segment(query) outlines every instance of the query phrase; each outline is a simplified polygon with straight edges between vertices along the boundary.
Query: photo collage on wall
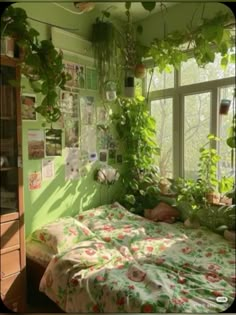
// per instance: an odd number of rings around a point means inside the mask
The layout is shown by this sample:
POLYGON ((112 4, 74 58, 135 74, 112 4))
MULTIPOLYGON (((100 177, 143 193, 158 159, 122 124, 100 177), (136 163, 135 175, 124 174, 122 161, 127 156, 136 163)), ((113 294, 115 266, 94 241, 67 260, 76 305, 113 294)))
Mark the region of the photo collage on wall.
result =
POLYGON ((90 96, 80 96, 80 90, 82 89, 97 90, 97 71, 90 67, 68 61, 64 61, 65 71, 71 75, 71 80, 65 85, 66 91, 61 91, 60 100, 62 115, 60 124, 65 131, 65 180, 73 180, 78 179, 82 176, 86 175, 86 165, 91 161, 96 160, 96 137, 95 126, 96 122, 95 103, 94 97, 90 96))

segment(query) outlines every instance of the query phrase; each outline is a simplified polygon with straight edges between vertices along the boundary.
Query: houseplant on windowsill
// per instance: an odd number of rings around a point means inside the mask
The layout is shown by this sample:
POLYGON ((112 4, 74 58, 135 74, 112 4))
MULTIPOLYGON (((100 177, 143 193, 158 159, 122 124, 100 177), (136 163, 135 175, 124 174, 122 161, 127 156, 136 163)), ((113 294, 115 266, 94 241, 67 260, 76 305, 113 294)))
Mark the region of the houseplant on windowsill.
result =
POLYGON ((214 141, 219 141, 220 139, 212 134, 207 135, 208 142, 202 146, 199 151, 200 152, 200 156, 198 166, 198 178, 201 183, 201 185, 205 188, 206 194, 206 198, 208 202, 208 203, 217 204, 220 202, 220 195, 218 191, 218 188, 219 182, 217 178, 217 165, 221 157, 217 154, 217 150, 213 148, 209 147, 211 142, 214 141))
POLYGON ((113 24, 110 20, 110 13, 107 9, 101 12, 101 17, 97 17, 95 21, 92 25, 91 41, 94 54, 95 64, 98 72, 99 84, 99 90, 102 98, 104 95, 104 88, 105 82, 109 80, 116 79, 119 77, 118 70, 118 65, 117 56, 119 56, 118 47, 119 49, 119 34, 113 24))

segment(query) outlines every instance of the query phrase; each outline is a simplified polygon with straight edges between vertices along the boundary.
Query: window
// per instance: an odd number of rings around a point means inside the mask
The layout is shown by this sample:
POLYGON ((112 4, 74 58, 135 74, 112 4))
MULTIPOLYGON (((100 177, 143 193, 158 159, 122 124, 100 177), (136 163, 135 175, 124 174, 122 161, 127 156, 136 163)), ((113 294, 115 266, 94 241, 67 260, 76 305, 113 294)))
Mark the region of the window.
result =
POLYGON ((224 141, 220 141, 219 148, 219 152, 221 156, 221 159, 219 163, 219 178, 221 178, 225 176, 230 176, 234 177, 235 171, 235 155, 232 155, 232 151, 231 148, 227 145, 226 141, 228 136, 229 128, 230 128, 232 124, 233 116, 235 113, 235 111, 234 87, 230 86, 230 87, 221 88, 220 91, 220 101, 223 99, 227 99, 231 101, 229 110, 227 115, 220 115, 219 113, 219 135, 222 139, 224 141))
POLYGON ((161 90, 174 87, 174 71, 173 67, 170 67, 170 72, 161 72, 163 73, 158 72, 158 68, 154 68, 153 75, 152 75, 150 71, 148 71, 147 76, 147 87, 146 85, 147 92, 150 84, 150 92, 153 91, 161 90), (151 86, 150 83, 150 79, 152 79, 151 82, 151 86))
MULTIPOLYGON (((217 55, 214 63, 208 64, 204 69, 198 67, 194 59, 190 59, 182 64, 179 71, 175 70, 169 73, 158 73, 156 68, 150 85, 149 98, 151 105, 151 113, 157 121, 157 144, 161 150, 161 154, 157 161, 162 176, 176 177, 196 178, 198 169, 199 150, 207 141, 207 135, 211 133, 223 138, 218 148, 222 160, 219 164, 219 168, 218 172, 220 177, 234 172, 231 160, 231 150, 226 143, 227 131, 231 124, 233 115, 233 101, 232 90, 235 85, 235 64, 228 64, 227 68, 223 70, 220 64, 220 56, 217 55), (219 103, 222 98, 231 99, 231 106, 228 115, 219 115, 219 103)), ((146 88, 148 88, 151 79, 150 72, 147 76, 146 88)))
POLYGON ((182 62, 180 78, 181 78, 181 85, 188 85, 196 83, 205 82, 212 80, 216 80, 224 78, 231 77, 235 75, 235 63, 230 63, 225 70, 221 66, 221 58, 220 54, 216 54, 216 59, 215 57, 214 63, 211 63, 207 64, 205 68, 202 68, 198 67, 196 60, 193 58, 187 59, 189 60, 183 63, 182 62))
POLYGON ((160 149, 160 155, 157 159, 156 162, 160 170, 160 175, 164 177, 171 178, 173 177, 173 145, 172 147, 173 139, 172 123, 173 119, 173 98, 166 98, 161 100, 151 101, 151 115, 155 118, 156 122, 156 132, 157 142, 160 149))
POLYGON ((204 145, 207 141, 207 136, 210 132, 210 107, 211 97, 210 93, 200 93, 202 94, 189 95, 184 97, 184 177, 187 178, 197 179, 197 175, 199 156, 199 151, 200 147, 204 145))

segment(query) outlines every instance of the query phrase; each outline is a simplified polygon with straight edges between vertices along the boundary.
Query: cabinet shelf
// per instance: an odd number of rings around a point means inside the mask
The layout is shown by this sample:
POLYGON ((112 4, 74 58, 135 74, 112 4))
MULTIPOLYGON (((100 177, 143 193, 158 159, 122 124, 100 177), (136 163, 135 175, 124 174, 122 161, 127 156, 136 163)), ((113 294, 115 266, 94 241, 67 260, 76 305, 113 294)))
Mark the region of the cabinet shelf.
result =
POLYGON ((17 167, 0 167, 0 170, 1 172, 4 171, 14 170, 15 169, 16 171, 17 167))
POLYGON ((5 56, 1 56, 0 64, 1 68, 0 75, 0 153, 1 160, 0 169, 1 182, 0 199, 0 258, 1 272, 4 271, 4 278, 0 278, 0 295, 3 303, 16 312, 24 313, 25 301, 25 285, 26 281, 25 264, 25 247, 24 224, 24 217, 22 179, 23 179, 22 168, 18 168, 18 163, 22 150, 22 138, 20 98, 20 83, 21 77, 19 60, 5 56), (10 80, 19 81, 19 86, 13 86, 9 84, 10 80))

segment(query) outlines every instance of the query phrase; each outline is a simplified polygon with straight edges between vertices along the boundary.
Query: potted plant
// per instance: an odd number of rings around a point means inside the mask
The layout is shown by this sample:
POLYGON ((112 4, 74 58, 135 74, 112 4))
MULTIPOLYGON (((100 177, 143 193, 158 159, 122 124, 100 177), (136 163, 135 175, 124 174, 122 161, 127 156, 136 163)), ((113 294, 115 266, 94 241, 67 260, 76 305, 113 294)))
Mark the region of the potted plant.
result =
POLYGON ((215 230, 217 232, 218 232, 222 233, 225 239, 229 240, 230 242, 235 243, 236 241, 236 234, 235 229, 236 215, 235 213, 236 209, 236 205, 224 205, 220 207, 219 207, 216 214, 215 215, 216 217, 218 212, 218 216, 220 216, 220 225, 219 223, 215 230))
POLYGON ((92 24, 92 29, 91 40, 94 54, 95 64, 98 72, 99 82, 99 88, 102 98, 104 95, 103 87, 106 81, 111 80, 117 78, 118 68, 117 56, 119 55, 118 51, 119 43, 119 34, 111 21, 109 20, 110 16, 110 12, 106 11, 102 11, 101 17, 97 17, 95 23, 92 24))
POLYGON ((62 88, 63 90, 65 82, 71 78, 64 70, 62 53, 57 51, 50 40, 38 40, 39 33, 28 24, 26 11, 22 9, 9 6, 4 12, 1 18, 1 35, 4 34, 13 37, 18 48, 15 57, 20 57, 20 51, 24 53, 19 60, 22 73, 27 77, 32 88, 35 93, 42 93, 44 96, 41 103, 34 109, 38 112, 45 118, 47 122, 54 122, 58 120, 61 114, 58 102, 58 89, 62 88))
POLYGON ((208 142, 202 146, 199 151, 200 155, 198 167, 198 178, 201 182, 202 186, 205 187, 206 194, 206 198, 208 202, 214 204, 218 204, 220 200, 220 195, 218 192, 218 186, 219 182, 217 178, 217 164, 220 160, 220 156, 217 154, 217 150, 213 148, 210 147, 211 140, 212 141, 217 141, 221 140, 217 137, 211 134, 207 135, 208 142))
POLYGON ((176 206, 184 209, 182 218, 184 221, 184 225, 189 228, 196 228, 200 226, 200 218, 199 213, 202 208, 206 208, 205 189, 201 182, 190 179, 179 178, 173 181, 172 180, 171 190, 175 193, 176 197, 176 206))

